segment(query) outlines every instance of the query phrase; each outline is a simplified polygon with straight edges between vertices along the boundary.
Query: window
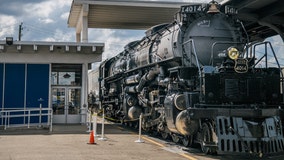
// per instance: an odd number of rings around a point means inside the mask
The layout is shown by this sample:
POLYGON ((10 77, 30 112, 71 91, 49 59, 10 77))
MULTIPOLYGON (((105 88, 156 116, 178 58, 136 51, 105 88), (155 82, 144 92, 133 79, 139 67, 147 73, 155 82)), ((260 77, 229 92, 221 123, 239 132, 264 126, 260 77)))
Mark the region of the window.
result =
POLYGON ((81 86, 82 78, 82 65, 78 65, 72 64, 74 65, 68 64, 52 64, 52 68, 51 81, 52 85, 60 85, 77 86, 81 86))

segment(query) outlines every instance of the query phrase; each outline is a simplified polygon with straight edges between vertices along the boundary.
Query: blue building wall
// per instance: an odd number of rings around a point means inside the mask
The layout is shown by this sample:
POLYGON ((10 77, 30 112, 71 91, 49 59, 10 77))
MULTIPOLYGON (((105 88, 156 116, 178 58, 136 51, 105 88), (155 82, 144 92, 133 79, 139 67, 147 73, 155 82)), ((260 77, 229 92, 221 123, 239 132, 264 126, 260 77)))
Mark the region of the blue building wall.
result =
MULTIPOLYGON (((24 109, 35 108, 39 108, 41 102, 43 108, 47 108, 49 100, 49 64, 0 64, 0 94, 1 110, 24 109), (40 102, 38 101, 41 97, 44 101, 40 102)), ((27 117, 25 118, 10 118, 10 124, 17 124, 27 122, 27 117)), ((33 123, 38 123, 40 118, 36 117, 31 117, 30 122, 33 123)), ((42 122, 47 122, 47 116, 42 118, 42 122)), ((23 112, 18 112, 17 114, 23 114, 23 112)), ((2 120, 0 123, 3 123, 2 120)))
POLYGON ((3 73, 4 65, 2 64, 0 64, 0 106, 1 110, 3 107, 2 103, 3 105, 3 97, 2 99, 3 95, 3 77, 4 77, 3 73))
POLYGON ((49 90, 49 65, 41 64, 28 64, 27 67, 27 80, 26 85, 27 83, 26 100, 26 107, 29 108, 34 108, 39 106, 39 105, 38 99, 41 98, 45 100, 42 102, 42 106, 44 107, 48 107, 48 102, 49 94, 48 96, 49 90))
POLYGON ((5 64, 5 70, 4 74, 5 78, 4 89, 4 108, 7 109, 20 108, 24 108, 24 104, 25 86, 25 64, 5 64))

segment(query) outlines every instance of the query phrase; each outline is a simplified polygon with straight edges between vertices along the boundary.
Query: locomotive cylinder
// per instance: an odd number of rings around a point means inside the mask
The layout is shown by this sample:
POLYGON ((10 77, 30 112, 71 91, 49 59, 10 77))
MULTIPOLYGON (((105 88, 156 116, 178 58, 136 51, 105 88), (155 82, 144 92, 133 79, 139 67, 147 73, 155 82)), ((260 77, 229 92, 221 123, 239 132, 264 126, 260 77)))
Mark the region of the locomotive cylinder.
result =
POLYGON ((176 128, 180 133, 180 134, 189 136, 195 134, 197 132, 199 123, 198 124, 198 120, 192 120, 189 115, 187 111, 188 110, 185 110, 181 112, 177 115, 175 124, 176 128))
POLYGON ((141 108, 136 106, 134 106, 130 108, 128 112, 128 117, 133 120, 136 119, 138 119, 140 115, 142 112, 141 108))

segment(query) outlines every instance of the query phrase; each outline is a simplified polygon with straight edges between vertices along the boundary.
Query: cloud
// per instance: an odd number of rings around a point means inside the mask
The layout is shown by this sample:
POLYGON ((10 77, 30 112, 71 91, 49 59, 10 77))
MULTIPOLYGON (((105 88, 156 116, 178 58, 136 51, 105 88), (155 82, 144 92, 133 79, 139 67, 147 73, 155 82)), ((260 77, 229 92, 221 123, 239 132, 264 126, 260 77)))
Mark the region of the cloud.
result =
POLYGON ((75 36, 71 37, 71 39, 66 39, 66 36, 62 36, 62 39, 58 38, 57 34, 59 29, 65 34, 70 31, 70 32, 75 31, 70 29, 67 25, 67 21, 69 13, 72 0, 24 0, 14 0, 12 1, 7 1, 1 2, 0 9, 0 16, 1 22, 5 22, 5 24, 11 28, 8 30, 1 25, 0 24, 1 40, 8 35, 14 37, 15 40, 18 35, 18 27, 21 22, 23 22, 22 39, 24 41, 36 41, 44 39, 51 40, 56 40, 60 39, 60 41, 66 40, 67 41, 75 41, 75 36), (1 20, 9 16, 9 20, 1 20), (9 23, 12 21, 14 24, 9 23))
POLYGON ((35 4, 30 3, 26 4, 23 6, 25 14, 27 15, 25 16, 34 17, 45 17, 45 18, 49 16, 52 12, 53 10, 54 12, 53 7, 57 5, 55 5, 50 2, 44 2, 35 4))
POLYGON ((8 15, 19 16, 23 16, 21 15, 25 14, 25 8, 24 8, 26 4, 37 4, 42 2, 46 0, 24 0, 26 1, 20 0, 3 0, 1 1, 0 10, 0 15, 8 15))
POLYGON ((144 31, 138 30, 124 30, 106 29, 90 29, 88 34, 93 36, 89 36, 89 42, 104 42, 105 44, 105 51, 103 54, 103 60, 110 58, 118 54, 123 51, 125 45, 126 45, 130 42, 137 40, 140 40, 144 35, 144 31))
POLYGON ((17 20, 14 18, 16 17, 4 15, 1 16, 0 14, 0 22, 6 22, 4 23, 0 23, 0 39, 5 39, 5 37, 9 36, 13 36, 13 35, 15 32, 17 24, 17 20))
MULTIPOLYGON (((28 3, 23 5, 24 11, 28 17, 29 16, 35 17, 33 16, 46 18, 52 16, 53 16, 59 13, 60 15, 62 9, 68 6, 71 6, 71 0, 59 0, 61 1, 55 0, 49 0, 47 1, 43 1, 39 3, 28 3)), ((58 17, 53 17, 56 18, 58 17)))
POLYGON ((41 41, 57 42, 66 42, 71 41, 69 40, 73 38, 72 32, 65 32, 59 29, 58 29, 53 33, 55 34, 49 34, 51 35, 44 38, 38 40, 41 41))
POLYGON ((62 14, 61 14, 60 18, 63 20, 65 20, 67 22, 69 15, 70 12, 66 12, 62 14))
POLYGON ((41 19, 43 18, 39 18, 39 21, 43 23, 44 24, 53 23, 56 22, 52 19, 48 18, 41 19))

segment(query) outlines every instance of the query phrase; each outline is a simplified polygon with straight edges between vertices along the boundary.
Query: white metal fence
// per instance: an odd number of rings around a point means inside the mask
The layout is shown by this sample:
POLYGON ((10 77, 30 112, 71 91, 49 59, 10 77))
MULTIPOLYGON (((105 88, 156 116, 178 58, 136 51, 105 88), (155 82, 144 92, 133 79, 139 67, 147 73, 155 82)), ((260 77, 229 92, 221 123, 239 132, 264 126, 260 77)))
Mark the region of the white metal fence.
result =
POLYGON ((51 108, 31 108, 27 109, 20 109, 6 110, 0 111, 1 127, 2 125, 6 131, 7 128, 16 127, 25 127, 25 126, 29 128, 32 126, 38 126, 42 127, 44 126, 48 126, 50 131, 52 131, 52 126, 53 112, 51 108), (17 121, 16 118, 20 119, 18 123, 17 121))

